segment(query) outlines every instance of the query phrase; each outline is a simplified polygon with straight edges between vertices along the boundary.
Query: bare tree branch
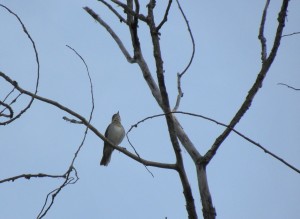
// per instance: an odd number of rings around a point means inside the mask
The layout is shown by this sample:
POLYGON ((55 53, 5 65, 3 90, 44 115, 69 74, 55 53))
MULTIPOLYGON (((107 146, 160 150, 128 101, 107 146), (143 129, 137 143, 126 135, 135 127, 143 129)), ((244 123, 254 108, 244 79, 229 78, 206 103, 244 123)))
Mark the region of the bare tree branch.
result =
POLYGON ((189 22, 179 2, 179 0, 176 0, 178 7, 183 17, 185 22, 188 29, 189 34, 191 39, 192 45, 192 54, 189 62, 185 69, 180 73, 180 77, 182 77, 184 75, 191 65, 193 61, 195 53, 195 42, 189 22))
POLYGON ((300 32, 292 32, 294 33, 286 34, 282 35, 282 37, 286 37, 294 35, 300 34, 300 32))
POLYGON ((119 18, 120 22, 123 22, 128 25, 128 22, 114 9, 110 4, 103 0, 97 0, 101 2, 106 6, 119 18))
MULTIPOLYGON (((9 107, 13 112, 13 108, 11 107, 15 102, 16 104, 17 99, 23 94, 19 93, 10 103, 11 104, 6 104, 7 108, 6 106, 0 113, 0 115, 4 117, 8 117, 10 118, 14 117, 13 116, 14 113, 7 116, 5 114, 1 114, 9 107), (12 117, 9 116, 11 115, 12 115, 12 117)), ((1 104, 0 105, 4 105, 5 107, 5 100, 9 97, 8 96, 15 91, 15 88, 13 88, 12 91, 10 91, 2 102, 3 103, 4 103, 4 104, 1 104)), ((1 126, 1 122, 0 124, 1 126)))
POLYGON ((72 166, 73 167, 70 167, 66 174, 66 176, 65 180, 61 186, 48 193, 48 194, 46 197, 46 199, 42 208, 37 217, 37 219, 40 219, 44 217, 48 212, 54 203, 54 201, 56 197, 64 187, 70 184, 72 184, 76 183, 79 178, 78 177, 76 169, 72 166), (72 177, 69 176, 74 169, 76 178, 72 177), (46 208, 48 201, 49 197, 51 194, 51 199, 50 204, 46 208))
POLYGON ((175 105, 172 111, 177 111, 180 105, 181 98, 183 97, 184 93, 182 92, 181 85, 181 74, 177 73, 177 88, 178 92, 175 105))
MULTIPOLYGON (((35 58, 37 65, 37 77, 36 81, 34 94, 37 94, 38 90, 39 83, 40 67, 38 54, 35 43, 31 37, 25 26, 19 16, 12 11, 4 5, 0 4, 0 7, 2 7, 4 8, 11 14, 15 17, 16 17, 19 23, 21 24, 23 31, 29 39, 31 43, 35 54, 35 58)), ((31 98, 31 99, 25 108, 23 109, 14 117, 4 122, 0 122, 0 125, 6 125, 12 122, 17 119, 30 108, 33 102, 34 98, 31 98)))
POLYGON ((264 35, 264 31, 266 19, 268 7, 270 2, 270 0, 267 0, 265 6, 264 10, 263 11, 261 22, 259 30, 259 34, 258 37, 261 43, 261 58, 263 64, 266 61, 267 53, 266 39, 264 35))
POLYGON ((12 85, 20 92, 36 99, 54 106, 64 111, 80 120, 83 124, 89 128, 92 132, 104 141, 108 143, 112 147, 117 150, 140 163, 147 165, 145 166, 150 166, 168 169, 174 169, 176 165, 172 164, 162 163, 150 161, 143 159, 142 159, 130 152, 126 150, 127 149, 113 144, 93 126, 87 121, 84 117, 68 108, 55 101, 45 98, 25 90, 18 85, 16 81, 14 81, 8 77, 8 76, 1 72, 0 73, 0 77, 4 78, 4 79, 12 85))
POLYGON ((263 63, 260 71, 255 82, 249 91, 247 96, 245 100, 242 105, 233 118, 229 124, 229 127, 225 129, 225 131, 216 139, 211 148, 205 155, 202 162, 206 162, 207 164, 211 160, 222 143, 227 137, 235 126, 240 120, 250 107, 253 100, 258 91, 262 86, 263 81, 270 67, 274 60, 279 47, 282 34, 285 23, 285 17, 286 17, 289 0, 283 0, 282 5, 278 17, 278 25, 276 33, 275 38, 271 52, 267 59, 263 63))
POLYGON ((129 6, 117 0, 110 0, 113 2, 124 9, 124 11, 127 15, 131 14, 130 15, 138 18, 138 19, 147 23, 148 21, 146 17, 144 15, 137 13, 133 10, 132 9, 131 7, 127 7, 129 6))
POLYGON ((105 28, 115 41, 121 50, 125 57, 129 63, 134 63, 136 62, 130 55, 124 46, 122 42, 115 32, 101 19, 93 10, 87 7, 82 8, 89 14, 99 23, 105 28))
POLYGON ((163 19, 157 27, 156 30, 158 33, 159 31, 166 22, 167 22, 168 18, 169 11, 171 7, 172 3, 172 0, 169 0, 167 7, 165 11, 165 13, 163 19))
POLYGON ((191 65, 193 61, 195 53, 195 41, 189 24, 188 19, 187 19, 183 10, 179 2, 179 0, 176 0, 178 7, 185 21, 191 39, 192 45, 192 54, 189 62, 185 69, 180 73, 177 74, 177 87, 178 93, 176 103, 172 111, 177 111, 179 107, 181 98, 183 97, 183 93, 181 87, 181 79, 183 75, 184 75, 191 65))
MULTIPOLYGON (((216 213, 212 203, 207 181, 206 170, 206 165, 214 155, 216 151, 232 130, 232 129, 239 121, 245 112, 248 110, 255 95, 258 90, 262 85, 263 80, 272 62, 272 57, 275 57, 273 52, 279 46, 278 41, 275 36, 273 48, 268 58, 263 65, 257 79, 241 107, 237 114, 233 117, 232 121, 220 137, 217 138, 210 151, 207 152, 205 157, 202 157, 198 150, 195 147, 188 137, 175 116, 172 116, 174 127, 177 136, 188 152, 195 163, 197 169, 198 183, 203 206, 203 214, 205 218, 215 218, 216 213)), ((161 60, 159 46, 157 50, 156 46, 159 45, 158 33, 154 21, 152 21, 151 13, 155 7, 155 0, 150 0, 147 5, 148 9, 147 23, 150 29, 150 31, 154 48, 154 56, 156 63, 156 68, 159 87, 156 84, 142 55, 138 39, 137 31, 136 27, 138 22, 131 20, 136 17, 138 13, 133 10, 133 0, 128 0, 127 5, 123 5, 127 10, 123 9, 127 15, 127 21, 134 25, 129 25, 132 38, 132 42, 134 50, 134 57, 141 69, 144 77, 153 95, 164 112, 167 112, 166 101, 167 94, 164 87, 163 74, 164 74, 163 67, 161 60)), ((168 124, 168 115, 166 115, 167 122, 169 130, 172 130, 169 125, 172 125, 170 119, 168 124)), ((278 30, 283 29, 282 22, 278 22, 280 23, 278 30)), ((174 142, 170 132, 171 141, 174 149, 174 142)), ((182 182, 188 180, 183 177, 181 177, 182 182)), ((190 198, 185 194, 186 201, 190 198)), ((277 30, 276 35, 280 34, 277 30)), ((261 27, 262 31, 265 27, 261 27)))
POLYGON ((293 87, 284 83, 278 83, 278 85, 282 85, 294 90, 299 91, 300 89, 298 88, 293 87))
POLYGON ((75 119, 69 119, 68 117, 64 116, 63 119, 68 122, 75 124, 84 124, 82 122, 75 119))
POLYGON ((269 66, 270 66, 275 58, 279 47, 281 42, 283 30, 285 26, 286 16, 287 18, 287 12, 289 1, 290 0, 281 0, 283 1, 282 4, 280 12, 279 12, 277 20, 278 20, 278 25, 272 49, 271 50, 270 54, 267 61, 269 66))
POLYGON ((185 170, 181 153, 180 145, 179 144, 176 133, 175 124, 172 114, 168 114, 171 112, 167 90, 165 84, 164 72, 163 65, 162 55, 161 55, 159 38, 156 25, 155 24, 153 10, 155 6, 155 0, 150 0, 148 7, 148 15, 149 21, 148 25, 150 30, 153 47, 153 55, 155 60, 157 77, 160 91, 162 99, 162 109, 165 113, 169 113, 164 117, 166 118, 169 134, 173 148, 176 158, 177 171, 179 175, 182 184, 184 196, 186 201, 186 211, 187 209, 189 219, 194 219, 198 218, 196 211, 193 197, 192 192, 185 170))
MULTIPOLYGON (((84 144, 89 128, 87 127, 86 127, 82 140, 74 155, 74 156, 68 170, 65 175, 65 181, 56 189, 50 192, 47 196, 43 206, 37 217, 38 218, 43 218, 54 204, 54 201, 57 196, 64 187, 70 184, 75 184, 79 178, 76 170, 74 166, 74 163, 80 151, 84 144), (69 176, 74 169, 76 178, 69 176), (52 194, 50 204, 47 206, 50 194, 52 194)), ((88 122, 89 123, 91 122, 94 110, 94 100, 93 85, 89 70, 87 65, 85 61, 81 55, 74 49, 68 45, 65 45, 74 52, 81 60, 84 63, 89 80, 90 85, 91 101, 91 109, 88 122)))
POLYGON ((66 174, 60 175, 53 175, 41 173, 37 173, 39 174, 23 174, 16 176, 8 178, 1 180, 0 179, 0 184, 6 182, 12 181, 13 183, 16 180, 24 178, 28 180, 32 178, 46 178, 44 177, 53 178, 66 178, 66 174))
POLYGON ((270 155, 274 158, 278 160, 290 168, 298 173, 300 173, 300 170, 295 167, 284 160, 267 149, 260 144, 251 139, 235 129, 230 127, 230 126, 216 120, 212 119, 208 117, 197 114, 185 112, 179 111, 175 112, 171 112, 173 113, 177 113, 189 115, 202 118, 209 121, 216 123, 218 125, 229 128, 235 133, 249 142, 253 144, 261 149, 266 153, 270 155))
MULTIPOLYGON (((266 153, 284 164, 290 168, 298 173, 300 173, 300 170, 295 167, 280 157, 269 150, 265 147, 240 132, 233 128, 230 128, 230 126, 224 123, 218 121, 209 117, 198 114, 188 112, 180 111, 177 111, 173 112, 169 112, 169 114, 182 114, 197 117, 207 120, 216 124, 224 127, 229 128, 235 133, 239 136, 261 149, 266 153)), ((150 119, 152 119, 167 115, 164 113, 160 114, 149 116, 139 121, 131 126, 127 133, 129 133, 131 132, 133 128, 137 128, 139 124, 140 124, 150 119)))
MULTIPOLYGON (((132 142, 131 142, 127 131, 126 136, 127 140, 130 145, 133 149, 136 155, 140 158, 141 158, 135 147, 133 146, 132 142)), ((150 173, 153 178, 154 176, 154 175, 148 168, 144 163, 144 166, 149 173, 150 173)), ((175 166, 174 164, 174 168, 175 170, 175 166)))
POLYGON ((5 107, 0 113, 0 117, 3 116, 1 117, 5 117, 12 118, 14 114, 14 113, 10 105, 9 105, 5 103, 0 100, 0 105, 3 105, 5 107), (8 109, 9 113, 9 114, 2 113, 7 109, 8 109))

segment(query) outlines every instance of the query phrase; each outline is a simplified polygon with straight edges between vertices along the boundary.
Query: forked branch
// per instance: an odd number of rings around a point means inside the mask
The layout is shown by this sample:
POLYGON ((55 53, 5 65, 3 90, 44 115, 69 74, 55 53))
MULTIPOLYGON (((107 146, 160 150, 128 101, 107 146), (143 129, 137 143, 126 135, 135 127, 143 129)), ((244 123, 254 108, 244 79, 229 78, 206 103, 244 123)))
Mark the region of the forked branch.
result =
MULTIPOLYGON (((229 127, 225 129, 223 133, 216 139, 211 148, 205 155, 203 159, 203 162, 209 163, 222 143, 227 137, 235 126, 241 119, 250 107, 254 98, 261 87, 262 87, 263 81, 268 72, 269 69, 274 60, 278 50, 282 36, 283 29, 285 25, 285 20, 287 13, 287 11, 289 0, 283 0, 281 8, 278 17, 278 24, 276 33, 272 49, 269 56, 265 59, 262 64, 261 69, 254 83, 248 93, 245 100, 229 124, 229 127)), ((263 32, 264 22, 261 21, 260 32, 263 32)), ((266 12, 264 10, 262 18, 263 20, 266 12)), ((268 2, 270 0, 267 0, 267 4, 268 2)), ((265 9, 266 11, 266 6, 265 9)))

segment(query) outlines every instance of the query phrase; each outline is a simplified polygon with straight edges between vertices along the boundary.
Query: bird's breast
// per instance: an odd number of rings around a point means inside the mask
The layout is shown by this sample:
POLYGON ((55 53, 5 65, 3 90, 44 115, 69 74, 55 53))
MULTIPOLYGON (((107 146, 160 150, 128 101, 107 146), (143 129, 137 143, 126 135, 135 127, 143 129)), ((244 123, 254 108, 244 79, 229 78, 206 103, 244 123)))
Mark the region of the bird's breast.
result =
POLYGON ((124 137, 125 133, 124 128, 121 126, 114 125, 110 127, 108 139, 113 143, 116 145, 120 144, 124 137))

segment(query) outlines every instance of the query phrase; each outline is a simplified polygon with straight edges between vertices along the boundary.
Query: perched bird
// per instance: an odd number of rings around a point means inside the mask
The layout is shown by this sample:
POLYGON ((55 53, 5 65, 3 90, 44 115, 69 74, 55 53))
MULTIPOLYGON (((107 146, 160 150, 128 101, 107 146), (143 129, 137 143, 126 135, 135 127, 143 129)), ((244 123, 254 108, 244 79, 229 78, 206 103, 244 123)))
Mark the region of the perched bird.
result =
MULTIPOLYGON (((112 116, 112 121, 108 127, 107 128, 105 133, 105 137, 111 141, 114 145, 119 145, 122 141, 125 135, 125 131, 121 123, 121 118, 119 114, 119 112, 118 112, 112 116)), ((103 155, 100 164, 101 165, 107 166, 109 164, 113 150, 114 150, 108 143, 104 142, 103 155)))

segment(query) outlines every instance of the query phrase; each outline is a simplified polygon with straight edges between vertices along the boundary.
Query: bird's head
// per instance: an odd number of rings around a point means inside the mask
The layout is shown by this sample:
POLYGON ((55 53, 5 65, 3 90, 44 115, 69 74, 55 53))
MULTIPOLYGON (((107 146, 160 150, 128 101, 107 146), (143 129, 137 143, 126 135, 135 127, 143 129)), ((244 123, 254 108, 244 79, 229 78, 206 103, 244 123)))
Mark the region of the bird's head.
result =
POLYGON ((119 110, 117 113, 112 116, 112 122, 116 121, 119 122, 121 121, 121 116, 120 118, 119 110))

